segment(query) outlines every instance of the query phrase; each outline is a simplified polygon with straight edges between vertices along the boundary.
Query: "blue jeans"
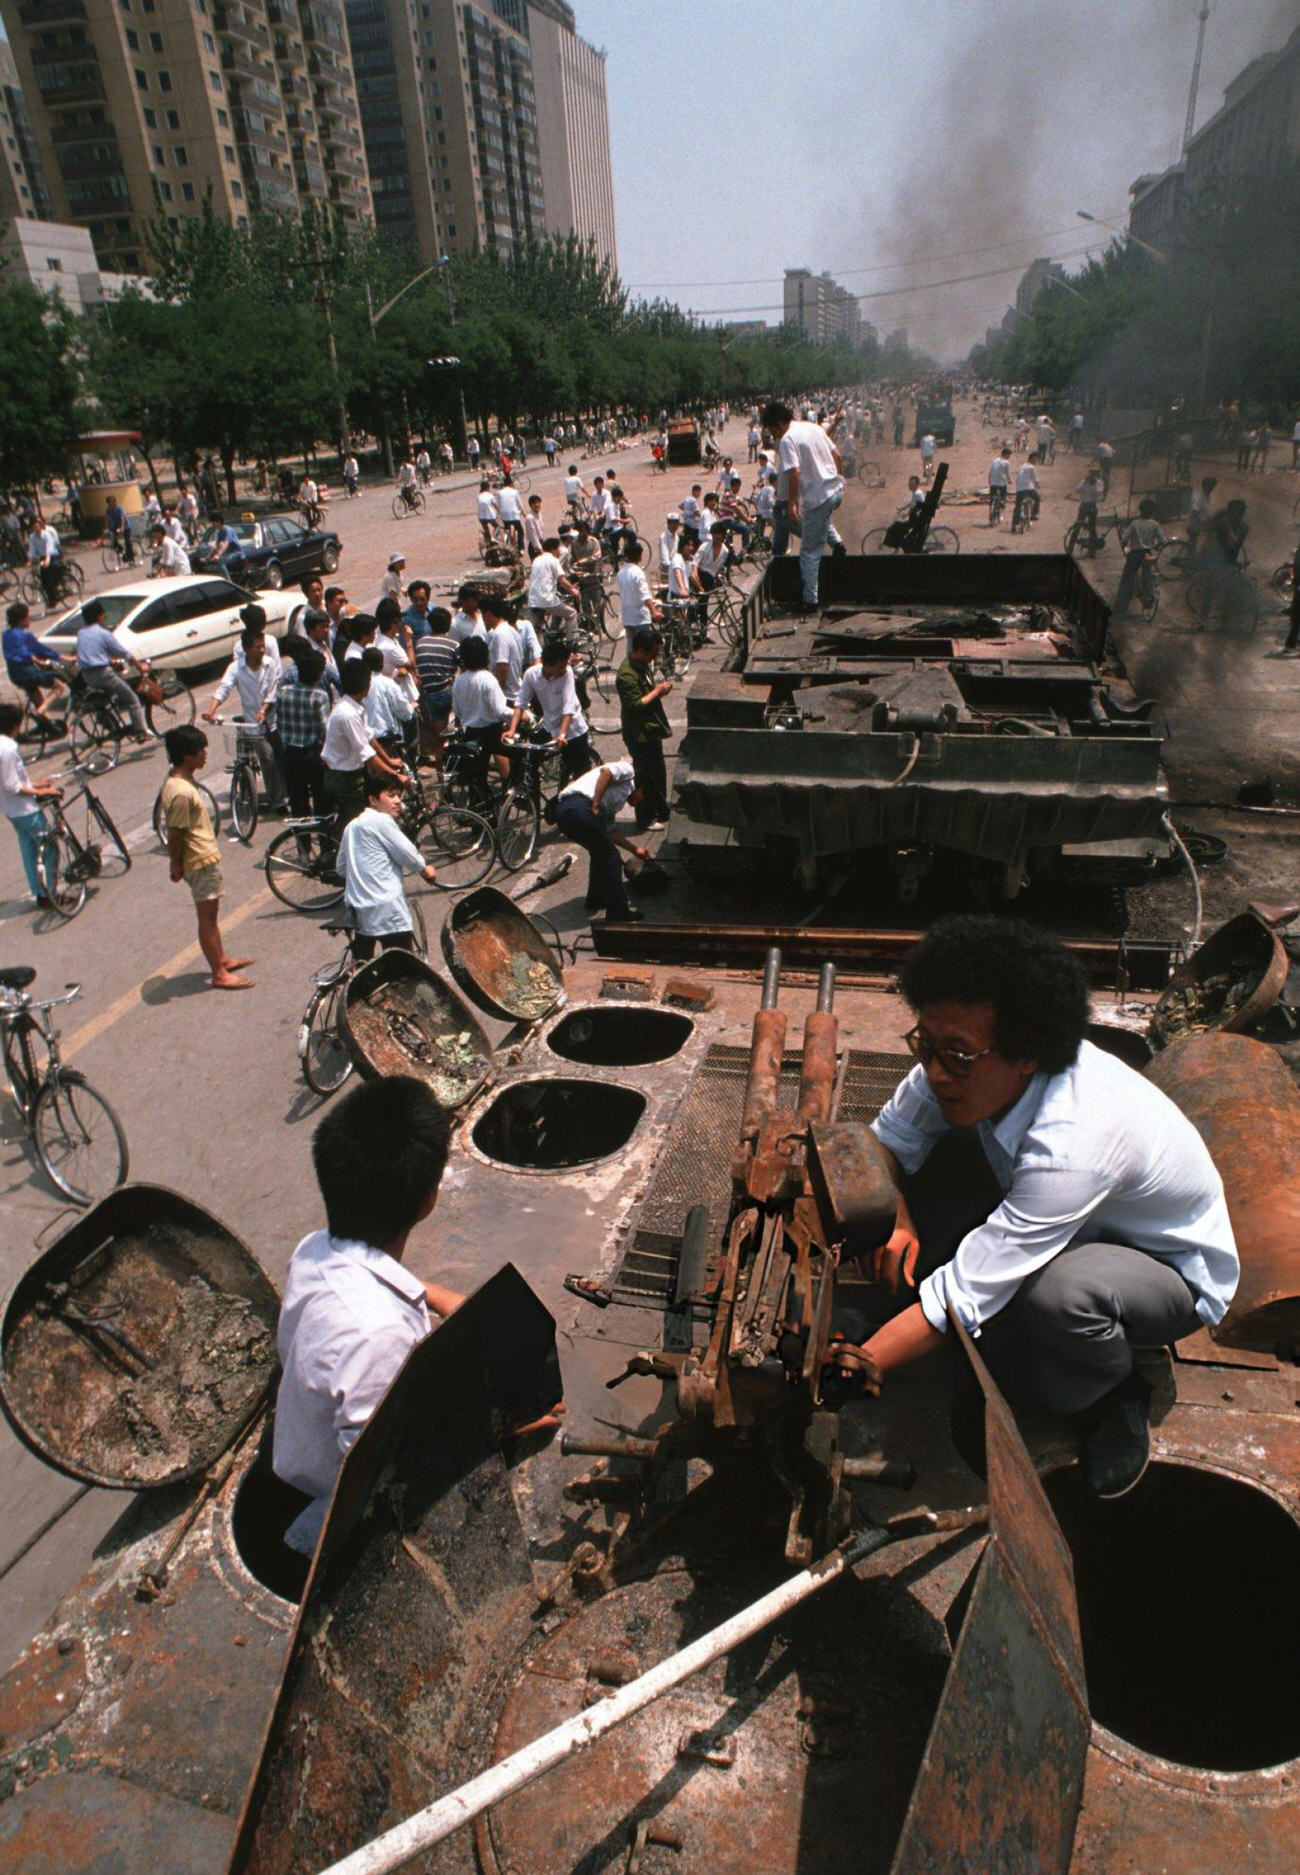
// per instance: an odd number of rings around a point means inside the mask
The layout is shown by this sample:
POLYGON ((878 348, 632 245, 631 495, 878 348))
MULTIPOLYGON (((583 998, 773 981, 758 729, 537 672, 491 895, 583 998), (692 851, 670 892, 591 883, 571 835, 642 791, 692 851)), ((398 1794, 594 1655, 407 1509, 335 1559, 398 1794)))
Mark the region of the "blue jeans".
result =
POLYGON ((801 535, 803 525, 797 520, 791 522, 789 515, 789 505, 787 500, 779 500, 775 502, 773 518, 772 552, 774 557, 784 556, 787 551, 791 535, 801 535))
POLYGON ((42 883, 37 864, 38 847, 48 828, 44 813, 37 810, 19 817, 13 818, 11 822, 18 840, 23 867, 28 886, 34 898, 47 898, 51 895, 52 856, 46 863, 46 880, 42 883))
POLYGON ((821 558, 828 541, 836 542, 840 539, 833 527, 833 515, 843 499, 841 492, 815 507, 803 510, 800 558, 803 602, 807 605, 816 605, 818 601, 818 584, 821 558))

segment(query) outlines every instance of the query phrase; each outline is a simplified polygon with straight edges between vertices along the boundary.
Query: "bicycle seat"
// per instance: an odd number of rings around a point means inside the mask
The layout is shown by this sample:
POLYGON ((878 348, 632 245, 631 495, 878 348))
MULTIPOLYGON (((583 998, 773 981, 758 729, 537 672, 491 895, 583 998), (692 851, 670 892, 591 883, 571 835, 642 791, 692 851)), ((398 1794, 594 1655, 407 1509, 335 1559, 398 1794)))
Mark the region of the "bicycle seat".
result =
POLYGON ((27 966, 14 966, 0 969, 0 987, 16 991, 25 990, 34 982, 37 972, 35 967, 27 966))

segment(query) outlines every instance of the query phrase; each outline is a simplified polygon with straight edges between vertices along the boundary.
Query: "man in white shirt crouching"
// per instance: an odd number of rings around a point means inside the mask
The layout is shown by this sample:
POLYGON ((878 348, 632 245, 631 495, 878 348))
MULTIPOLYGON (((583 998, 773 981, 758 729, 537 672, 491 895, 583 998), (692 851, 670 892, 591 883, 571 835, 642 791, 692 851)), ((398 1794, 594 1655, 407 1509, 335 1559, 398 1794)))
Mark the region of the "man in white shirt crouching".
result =
MULTIPOLYGON (((284 1533, 288 1547, 309 1556, 315 1550, 341 1461, 380 1402, 414 1346, 463 1301, 462 1295, 437 1283, 423 1281, 403 1266, 414 1229, 432 1214, 448 1154, 448 1122, 426 1084, 410 1076, 388 1076, 360 1084, 342 1097, 316 1129, 312 1161, 326 1212, 326 1227, 302 1239, 291 1260, 280 1314, 278 1344, 282 1373, 275 1414, 273 1466, 277 1476, 312 1500, 284 1533)), ((517 1432, 554 1427, 561 1404, 517 1432)))
MULTIPOLYGON (((1083 967, 1062 945, 1033 926, 996 917, 969 915, 940 920, 904 961, 899 986, 918 1020, 906 1039, 918 1061, 873 1124, 899 1193, 897 1228, 872 1261, 876 1278, 914 1298, 849 1356, 874 1391, 882 1377, 949 1342, 953 1315, 976 1340, 983 1360, 1011 1403, 1076 1420, 1084 1478, 1100 1498, 1119 1497, 1134 1487, 1147 1467, 1152 1387, 1169 1388, 1169 1345, 1222 1319, 1236 1290, 1240 1268, 1221 1179, 1194 1125, 1153 1083, 1085 1039, 1089 989, 1083 967)), ((975 1469, 983 1469, 982 1407, 969 1366, 956 1366, 953 1439, 975 1469)))

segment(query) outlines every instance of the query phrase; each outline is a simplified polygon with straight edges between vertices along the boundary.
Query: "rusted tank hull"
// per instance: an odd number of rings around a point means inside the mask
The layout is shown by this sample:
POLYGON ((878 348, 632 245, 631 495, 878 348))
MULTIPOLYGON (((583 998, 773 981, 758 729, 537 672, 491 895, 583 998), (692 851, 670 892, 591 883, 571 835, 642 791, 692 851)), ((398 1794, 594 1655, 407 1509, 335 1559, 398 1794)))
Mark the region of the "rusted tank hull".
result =
POLYGON ((1191 1120, 1205 1141, 1221 1175, 1241 1259, 1241 1277, 1236 1297, 1213 1337, 1225 1346, 1259 1349, 1289 1357, 1300 1343, 1300 1098, 1286 1066, 1270 1047, 1241 1035, 1210 1032, 1179 1039, 1157 1056, 1145 1073, 1191 1120))

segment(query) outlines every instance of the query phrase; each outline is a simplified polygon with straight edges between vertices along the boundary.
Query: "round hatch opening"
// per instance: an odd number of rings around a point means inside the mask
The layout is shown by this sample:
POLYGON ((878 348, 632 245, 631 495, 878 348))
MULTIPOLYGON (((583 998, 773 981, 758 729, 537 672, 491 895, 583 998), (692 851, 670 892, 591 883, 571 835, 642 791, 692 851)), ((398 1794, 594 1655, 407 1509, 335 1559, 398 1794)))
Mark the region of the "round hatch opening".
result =
POLYGON ((268 1449, 262 1449, 239 1483, 231 1509, 231 1536, 242 1564, 260 1584, 282 1599, 292 1603, 300 1602, 305 1588, 310 1558, 289 1548, 284 1541, 285 1531, 311 1500, 305 1494, 282 1482, 272 1470, 268 1449))
POLYGON ((1300 1756, 1300 1701, 1282 1664, 1300 1654, 1300 1526, 1275 1499, 1254 1487, 1211 1471, 1154 1463, 1135 1492, 1115 1502, 1097 1501, 1073 1466, 1048 1482, 1048 1493, 1073 1557, 1089 1702, 1094 1719, 1139 1749, 1192 1768, 1237 1772, 1261 1769, 1300 1756))
POLYGON ((647 1107, 644 1095, 606 1081, 551 1079, 514 1083, 499 1092, 472 1129, 473 1144, 489 1159, 514 1168, 542 1171, 561 1170, 596 1161, 619 1151, 630 1139, 647 1107))
POLYGON ((680 1052, 695 1028, 689 1017, 669 1010, 631 1005, 577 1007, 564 1016, 547 1037, 547 1046, 560 1057, 583 1065, 605 1067, 638 1067, 666 1060, 680 1052))

